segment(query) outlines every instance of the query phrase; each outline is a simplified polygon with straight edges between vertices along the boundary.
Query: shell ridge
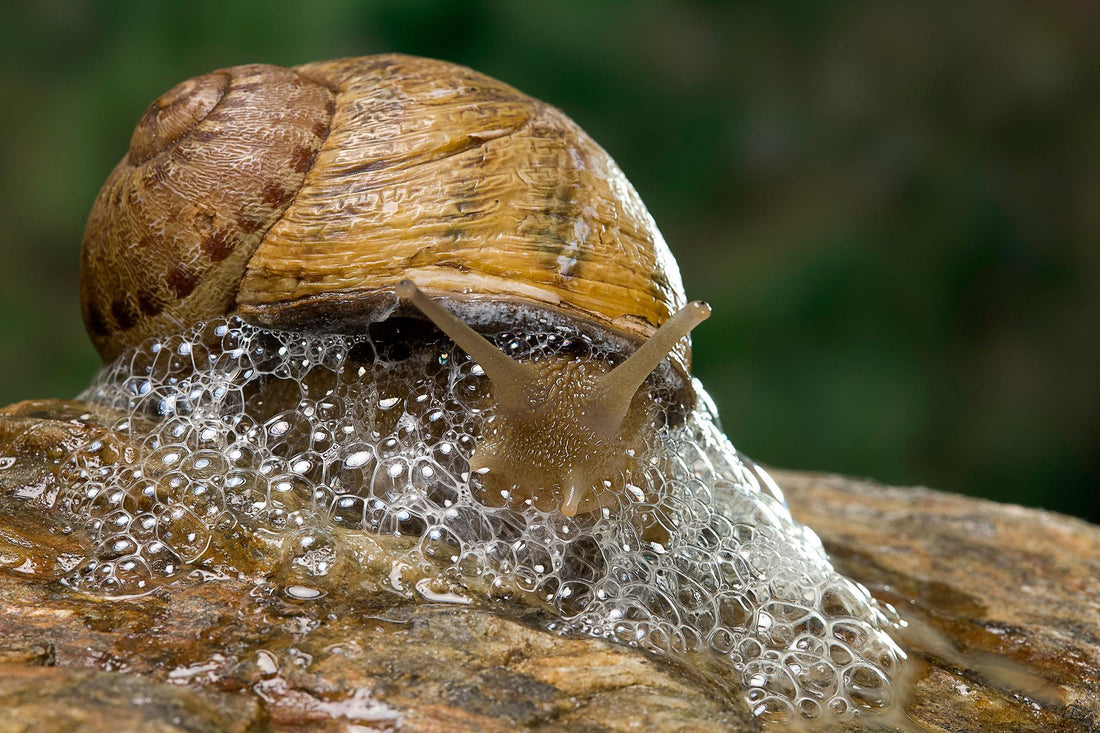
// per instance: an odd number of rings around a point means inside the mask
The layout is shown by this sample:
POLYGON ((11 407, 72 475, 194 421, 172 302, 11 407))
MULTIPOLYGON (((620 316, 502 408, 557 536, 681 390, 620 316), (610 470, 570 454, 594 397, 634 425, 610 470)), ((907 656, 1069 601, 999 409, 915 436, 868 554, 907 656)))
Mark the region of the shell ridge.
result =
POLYGON ((325 149, 332 131, 332 123, 342 90, 329 83, 323 78, 314 78, 310 75, 302 73, 296 66, 290 69, 303 78, 328 90, 333 96, 326 110, 328 119, 323 136, 319 136, 319 141, 307 168, 291 198, 289 204, 282 209, 262 231, 258 230, 258 234, 244 266, 240 268, 238 275, 233 283, 233 299, 230 307, 235 311, 239 309, 238 302, 239 286, 248 274, 248 266, 254 254, 265 241, 270 231, 287 216, 287 212, 291 210, 294 201, 308 180, 317 159, 325 149))

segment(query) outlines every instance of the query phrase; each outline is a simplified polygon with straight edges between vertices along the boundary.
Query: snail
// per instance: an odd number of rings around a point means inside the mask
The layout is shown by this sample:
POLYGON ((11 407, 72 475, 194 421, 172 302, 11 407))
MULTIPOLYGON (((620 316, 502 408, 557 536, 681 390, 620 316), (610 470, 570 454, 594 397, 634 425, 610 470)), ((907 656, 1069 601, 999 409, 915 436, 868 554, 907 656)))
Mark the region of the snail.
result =
POLYGON ((110 175, 93 205, 83 240, 81 292, 85 325, 99 353, 109 361, 147 338, 229 313, 271 328, 348 333, 390 315, 415 313, 429 319, 478 362, 490 380, 497 410, 469 461, 492 497, 570 516, 595 511, 617 501, 610 487, 630 474, 630 457, 642 444, 655 416, 641 387, 668 356, 664 379, 690 408, 688 332, 711 313, 703 302, 687 303, 674 259, 638 195, 609 155, 560 111, 489 77, 454 64, 393 54, 308 64, 293 68, 256 64, 224 69, 180 83, 149 106, 133 133, 128 153, 110 175), (512 360, 474 329, 564 322, 629 356, 619 366, 583 364, 562 356, 523 363, 512 360))
POLYGON ((388 55, 284 67, 253 65, 216 71, 178 85, 149 106, 94 205, 84 235, 81 286, 85 324, 106 364, 81 398, 113 418, 110 428, 129 449, 104 461, 102 440, 74 449, 57 501, 95 543, 66 579, 75 588, 106 595, 140 594, 208 563, 236 577, 266 552, 275 556, 262 585, 336 586, 361 563, 399 593, 405 568, 466 587, 474 578, 496 598, 524 597, 550 613, 548 628, 620 641, 714 669, 743 693, 756 715, 788 719, 888 709, 897 702, 892 680, 905 657, 886 632, 892 622, 865 589, 838 575, 813 534, 793 520, 775 483, 728 442, 702 385, 690 377, 689 332, 711 313, 705 302, 687 302, 677 267, 651 216, 614 161, 563 113, 477 72, 441 61, 388 55), (248 537, 258 540, 241 561, 234 551, 248 537))

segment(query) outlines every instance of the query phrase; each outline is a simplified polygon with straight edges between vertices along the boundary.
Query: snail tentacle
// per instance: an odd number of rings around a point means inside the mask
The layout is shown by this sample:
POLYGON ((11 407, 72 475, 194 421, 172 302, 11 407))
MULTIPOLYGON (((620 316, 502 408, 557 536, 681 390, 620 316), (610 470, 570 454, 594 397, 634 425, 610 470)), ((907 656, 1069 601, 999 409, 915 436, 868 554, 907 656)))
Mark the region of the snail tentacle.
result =
POLYGON ((711 307, 703 301, 693 301, 678 311, 667 321, 625 361, 601 379, 590 400, 593 409, 587 411, 589 421, 593 428, 609 436, 615 434, 623 422, 634 396, 645 380, 673 350, 680 340, 711 315, 711 307))
POLYGON ((394 288, 398 297, 409 301, 478 363, 492 382, 497 399, 506 409, 519 410, 530 405, 535 396, 529 393, 532 376, 530 368, 512 360, 484 337, 475 331, 461 319, 422 292, 413 281, 405 279, 394 288))

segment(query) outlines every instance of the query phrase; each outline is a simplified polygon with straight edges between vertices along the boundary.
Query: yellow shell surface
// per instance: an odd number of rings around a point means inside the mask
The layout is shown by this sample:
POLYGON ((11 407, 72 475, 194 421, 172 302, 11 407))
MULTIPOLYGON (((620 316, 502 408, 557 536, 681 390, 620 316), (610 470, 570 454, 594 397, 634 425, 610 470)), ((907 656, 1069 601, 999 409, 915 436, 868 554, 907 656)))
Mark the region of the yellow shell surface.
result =
MULTIPOLYGON (((289 109, 261 89, 248 89, 263 101, 239 133, 224 119, 241 108, 224 108, 229 93, 215 101, 195 130, 216 121, 232 133, 204 134, 202 143, 218 150, 204 155, 227 170, 201 176, 213 192, 174 189, 183 208, 208 210, 215 224, 240 217, 218 211, 222 202, 240 212, 245 196, 271 205, 256 207, 268 217, 215 264, 200 245, 193 254, 172 253, 186 262, 196 285, 180 299, 185 305, 210 282, 233 298, 202 298, 207 317, 235 311, 266 325, 323 323, 326 313, 339 311, 344 322, 357 305, 387 299, 398 281, 409 277, 429 293, 472 304, 465 316, 476 322, 475 304, 497 300, 530 305, 601 325, 636 341, 649 335, 685 302, 677 266, 639 196, 607 153, 560 111, 487 76, 450 63, 395 54, 313 63, 295 68, 266 67, 276 76, 297 74, 301 84, 281 84, 309 104, 308 114, 289 109), (286 138, 286 155, 273 184, 254 168, 263 157, 247 150, 250 136, 270 146, 286 138), (259 136, 251 126, 264 124, 267 116, 276 132, 259 136), (219 192, 217 177, 235 191, 219 192)), ((136 292, 139 288, 121 281, 118 264, 105 273, 87 261, 104 261, 96 238, 107 226, 94 209, 85 243, 85 290, 100 293, 136 292)), ((95 309, 102 335, 96 345, 106 357, 141 339, 152 327, 119 323, 113 298, 99 295, 95 309)), ((187 131, 169 145, 168 161, 182 164, 175 150, 193 143, 187 131)), ((117 170, 103 190, 133 185, 117 170)), ((203 318, 202 308, 183 308, 179 320, 203 318)), ((165 228, 151 234, 170 245, 180 239, 165 228)), ((147 256, 142 268, 164 280, 147 256)), ((674 356, 681 369, 687 366, 686 348, 674 356)), ((138 178, 151 185, 157 176, 138 173, 138 178)), ((131 239, 150 235, 126 231, 131 239)))

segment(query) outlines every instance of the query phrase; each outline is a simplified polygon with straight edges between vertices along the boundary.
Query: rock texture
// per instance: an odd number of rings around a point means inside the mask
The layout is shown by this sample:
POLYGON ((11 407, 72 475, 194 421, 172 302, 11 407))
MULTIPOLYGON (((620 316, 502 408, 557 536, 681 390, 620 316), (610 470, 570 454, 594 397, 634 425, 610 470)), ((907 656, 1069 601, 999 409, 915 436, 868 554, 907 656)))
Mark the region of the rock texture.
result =
POLYGON ((904 644, 919 661, 909 712, 931 730, 962 731, 1100 731, 1100 527, 1062 515, 917 488, 893 488, 843 477, 774 471, 773 475, 784 489, 795 517, 817 531, 839 570, 864 584, 880 599, 893 603, 912 626, 904 644))
MULTIPOLYGON (((170 731, 395 730, 428 731, 587 730, 756 730, 758 726, 737 693, 709 679, 705 671, 593 639, 562 638, 545 630, 543 611, 477 594, 473 604, 429 603, 395 585, 348 582, 308 601, 255 581, 265 569, 231 578, 199 573, 141 598, 107 601, 71 592, 58 581, 81 553, 83 538, 47 508, 61 478, 55 465, 72 444, 101 429, 81 403, 47 401, 15 405, 0 411, 0 622, 0 731, 170 731)), ((1066 517, 925 490, 892 488, 836 476, 775 472, 796 517, 816 530, 841 570, 899 609, 910 625, 902 642, 915 658, 906 729, 940 731, 1100 731, 1100 528, 1066 517)))

